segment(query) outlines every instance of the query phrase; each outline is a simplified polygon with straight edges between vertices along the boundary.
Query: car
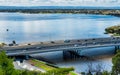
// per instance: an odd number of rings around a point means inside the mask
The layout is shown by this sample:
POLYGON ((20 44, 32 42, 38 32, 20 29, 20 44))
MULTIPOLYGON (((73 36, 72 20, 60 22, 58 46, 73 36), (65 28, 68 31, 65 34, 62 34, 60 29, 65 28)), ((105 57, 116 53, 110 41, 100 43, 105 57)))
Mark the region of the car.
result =
POLYGON ((13 44, 9 44, 9 46, 13 46, 13 44))
POLYGON ((23 50, 24 53, 26 50, 23 50))
POLYGON ((78 47, 78 44, 74 44, 74 47, 78 47))
POLYGON ((29 42, 28 45, 31 45, 29 42))
POLYGON ((85 45, 85 43, 81 43, 81 45, 85 45))
POLYGON ((64 43, 70 43, 70 40, 65 40, 64 43))
POLYGON ((36 47, 36 49, 41 49, 41 47, 36 47))
POLYGON ((96 44, 96 42, 93 42, 93 44, 96 44))
POLYGON ((56 42, 52 41, 50 42, 53 44, 56 42))
POLYGON ((80 40, 77 40, 77 42, 80 42, 80 40))

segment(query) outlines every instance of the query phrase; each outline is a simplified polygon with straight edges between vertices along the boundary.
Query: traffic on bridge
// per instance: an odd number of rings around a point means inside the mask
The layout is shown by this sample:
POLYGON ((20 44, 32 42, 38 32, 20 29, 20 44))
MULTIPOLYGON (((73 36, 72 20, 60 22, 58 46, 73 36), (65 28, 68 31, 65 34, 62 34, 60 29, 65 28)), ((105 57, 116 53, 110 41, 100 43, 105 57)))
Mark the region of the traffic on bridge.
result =
POLYGON ((11 44, 6 45, 1 48, 1 50, 6 50, 4 51, 8 54, 7 55, 13 56, 11 55, 24 55, 29 54, 40 53, 47 52, 58 51, 71 50, 82 49, 89 48, 104 47, 115 46, 115 48, 119 48, 120 44, 120 37, 109 37, 107 38, 97 38, 83 39, 67 40, 50 41, 44 42, 29 43, 25 44, 13 44, 11 47, 11 44))

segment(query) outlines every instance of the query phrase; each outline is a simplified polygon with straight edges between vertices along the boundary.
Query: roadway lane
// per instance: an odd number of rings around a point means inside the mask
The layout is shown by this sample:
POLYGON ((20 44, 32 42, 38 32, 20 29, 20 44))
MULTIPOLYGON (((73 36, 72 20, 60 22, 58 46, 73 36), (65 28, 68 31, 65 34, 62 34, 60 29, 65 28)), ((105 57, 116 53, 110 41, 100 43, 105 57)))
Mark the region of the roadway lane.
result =
POLYGON ((13 55, 17 54, 17 55, 21 54, 19 55, 24 54, 31 54, 36 53, 47 52, 65 50, 69 50, 80 49, 89 48, 102 47, 115 46, 119 46, 120 44, 120 39, 119 37, 115 38, 111 37, 113 38, 109 37, 111 38, 99 38, 85 39, 81 39, 80 41, 80 38, 78 42, 78 40, 67 40, 67 43, 65 39, 64 44, 63 42, 59 43, 56 41, 52 41, 52 42, 48 44, 49 43, 45 44, 36 44, 32 45, 31 43, 31 45, 27 45, 27 46, 25 45, 21 46, 17 45, 19 46, 6 46, 2 48, 6 51, 6 53, 9 55, 13 55))

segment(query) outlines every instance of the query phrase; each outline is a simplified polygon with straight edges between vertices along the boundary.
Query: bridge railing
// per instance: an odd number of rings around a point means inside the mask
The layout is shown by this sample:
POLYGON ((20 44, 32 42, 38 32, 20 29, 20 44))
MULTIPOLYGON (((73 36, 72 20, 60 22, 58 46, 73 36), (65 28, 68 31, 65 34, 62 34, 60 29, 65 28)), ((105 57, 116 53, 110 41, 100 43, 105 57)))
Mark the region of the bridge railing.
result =
POLYGON ((28 45, 27 43, 27 45, 23 45, 11 46, 5 46, 2 48, 6 50, 19 49, 23 49, 32 48, 30 49, 34 48, 34 49, 38 47, 43 47, 43 48, 47 47, 51 48, 52 47, 61 47, 72 46, 70 45, 75 46, 76 44, 81 46, 84 45, 90 45, 105 44, 112 44, 110 43, 115 44, 120 42, 120 37, 115 37, 117 38, 113 37, 109 37, 107 38, 97 38, 83 39, 77 39, 73 40, 75 39, 71 40, 66 40, 69 42, 65 42, 65 40, 55 41, 53 41, 51 42, 52 41, 46 42, 41 43, 43 44, 39 43, 34 44, 36 43, 28 45))

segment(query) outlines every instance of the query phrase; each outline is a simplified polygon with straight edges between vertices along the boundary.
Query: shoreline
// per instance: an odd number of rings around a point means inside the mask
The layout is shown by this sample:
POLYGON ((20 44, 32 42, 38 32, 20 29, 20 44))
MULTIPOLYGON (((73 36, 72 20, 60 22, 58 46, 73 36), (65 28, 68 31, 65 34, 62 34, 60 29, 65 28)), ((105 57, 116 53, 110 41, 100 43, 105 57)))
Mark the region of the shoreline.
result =
POLYGON ((112 26, 105 28, 105 33, 111 36, 112 37, 120 37, 120 25, 116 25, 112 26))
POLYGON ((110 35, 112 37, 120 37, 120 36, 115 36, 114 34, 108 33, 108 35, 110 35))
POLYGON ((113 16, 120 17, 120 9, 0 9, 0 13, 3 13, 1 12, 6 13, 4 12, 11 13, 17 13, 32 14, 87 14, 102 15, 109 15, 113 16))

